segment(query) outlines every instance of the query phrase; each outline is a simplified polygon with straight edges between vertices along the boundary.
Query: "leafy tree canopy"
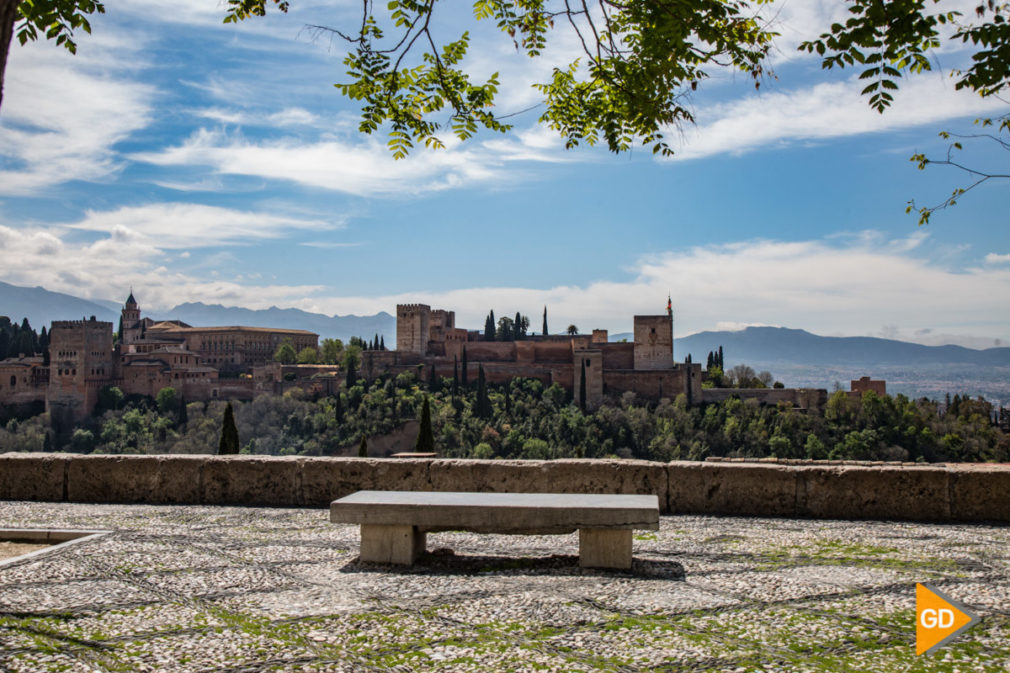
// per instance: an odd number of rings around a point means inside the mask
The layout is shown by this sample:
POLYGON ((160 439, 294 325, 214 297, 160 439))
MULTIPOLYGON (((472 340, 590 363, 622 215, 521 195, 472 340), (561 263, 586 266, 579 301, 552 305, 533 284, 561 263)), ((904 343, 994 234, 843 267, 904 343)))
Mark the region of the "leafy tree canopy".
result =
POLYGON ((319 351, 313 347, 307 347, 298 352, 297 359, 298 364, 317 364, 319 360, 319 351))
MULTIPOLYGON (((603 0, 575 3, 552 0, 472 0, 474 20, 492 20, 517 50, 532 58, 540 57, 549 44, 574 35, 582 53, 572 62, 555 64, 550 80, 535 85, 544 97, 540 122, 559 132, 569 147, 602 142, 613 152, 626 151, 639 142, 662 154, 673 153, 663 134, 694 118, 685 98, 718 68, 728 67, 747 74, 758 87, 766 74, 775 25, 757 11, 774 0, 603 0)), ((503 133, 512 127, 506 120, 514 111, 497 112, 493 109, 499 85, 498 73, 476 83, 462 65, 470 45, 469 31, 449 42, 439 43, 432 29, 448 8, 437 0, 393 0, 378 7, 370 0, 364 0, 360 25, 350 29, 316 27, 348 42, 347 81, 336 86, 344 95, 363 104, 359 129, 367 134, 388 126, 390 149, 395 157, 404 157, 416 143, 442 148, 439 132, 449 131, 464 141, 482 128, 503 133)), ((927 54, 947 40, 976 48, 970 68, 953 72, 956 87, 988 96, 1003 90, 1010 77, 1010 5, 994 0, 980 0, 974 18, 936 7, 940 0, 848 0, 849 19, 826 28, 817 38, 801 43, 800 49, 821 56, 823 68, 859 67, 869 105, 881 113, 891 104, 903 76, 933 69, 927 54)), ((228 22, 265 14, 271 1, 285 12, 288 3, 277 0, 229 0, 228 22)))
POLYGON ((292 343, 289 339, 285 339, 278 347, 275 351, 273 358, 275 361, 284 364, 294 364, 297 359, 297 353, 292 343))

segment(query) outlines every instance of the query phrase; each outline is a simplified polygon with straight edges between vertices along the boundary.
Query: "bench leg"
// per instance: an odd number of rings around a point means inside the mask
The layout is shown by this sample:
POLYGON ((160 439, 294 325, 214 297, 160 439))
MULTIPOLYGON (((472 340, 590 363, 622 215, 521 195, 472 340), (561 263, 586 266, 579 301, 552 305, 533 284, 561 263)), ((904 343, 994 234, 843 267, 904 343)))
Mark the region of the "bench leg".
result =
POLYGON ((630 569, 632 565, 632 529, 580 529, 579 533, 580 543, 580 566, 587 568, 599 568, 630 569))
POLYGON ((414 526, 363 524, 360 527, 361 542, 360 547, 360 561, 376 563, 404 565, 412 565, 426 548, 426 533, 420 531, 414 526))

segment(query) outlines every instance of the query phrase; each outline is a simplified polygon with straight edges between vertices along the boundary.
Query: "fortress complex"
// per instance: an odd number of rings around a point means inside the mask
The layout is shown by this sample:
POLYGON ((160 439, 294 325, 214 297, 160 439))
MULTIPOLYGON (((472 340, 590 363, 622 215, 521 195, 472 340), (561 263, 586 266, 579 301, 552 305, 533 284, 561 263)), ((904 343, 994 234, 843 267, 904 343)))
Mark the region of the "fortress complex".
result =
POLYGON ((422 376, 452 377, 456 366, 466 366, 468 379, 475 382, 480 366, 489 382, 500 383, 515 377, 535 378, 547 385, 558 383, 574 395, 579 395, 582 375, 586 377, 586 404, 596 407, 606 395, 632 391, 647 399, 673 398, 684 393, 690 403, 701 401, 701 364, 673 362, 673 314, 634 316, 634 342, 609 343, 607 330, 596 330, 584 335, 530 335, 516 341, 487 341, 482 332, 455 327, 455 312, 418 304, 397 305, 396 351, 366 351, 362 353, 362 370, 367 378, 387 373, 423 369, 422 376))
POLYGON ((668 304, 666 314, 633 316, 633 342, 609 342, 608 330, 596 329, 585 335, 528 335, 517 341, 488 341, 482 331, 456 328, 454 312, 419 304, 397 305, 396 351, 363 351, 362 370, 366 378, 413 370, 425 381, 431 376, 452 378, 456 367, 465 368, 468 381, 476 381, 479 368, 483 368, 487 382, 499 383, 515 377, 535 378, 547 385, 557 383, 577 398, 585 375, 587 405, 595 409, 607 395, 618 396, 625 392, 634 392, 643 399, 654 401, 684 394, 688 404, 719 402, 729 398, 754 399, 763 404, 785 403, 803 409, 821 408, 827 400, 827 390, 783 388, 718 389, 702 387, 702 364, 674 361, 673 308, 668 304))
MULTIPOLYGON (((178 320, 158 321, 143 317, 132 291, 122 310, 120 338, 115 340, 112 323, 98 320, 53 321, 49 335, 49 364, 39 357, 11 358, 0 362, 0 405, 14 407, 44 403, 57 432, 70 427, 93 411, 104 386, 118 386, 124 393, 155 397, 162 388, 173 387, 187 402, 214 399, 252 399, 257 393, 279 393, 294 386, 315 394, 334 394, 339 383, 336 365, 281 365, 272 360, 278 345, 289 340, 296 351, 318 347, 318 335, 309 331, 238 326, 194 327, 178 320)), ((607 329, 580 335, 529 335, 515 341, 486 341, 483 332, 455 327, 455 313, 421 304, 397 305, 396 350, 366 350, 361 353, 361 375, 367 379, 413 371, 424 381, 432 376, 452 378, 455 370, 475 382, 482 367, 487 381, 499 384, 516 377, 537 379, 547 385, 558 383, 577 399, 585 376, 586 404, 595 409, 606 396, 632 392, 650 401, 685 395, 688 404, 716 402, 733 397, 757 399, 760 403, 787 403, 805 409, 823 406, 828 393, 821 389, 703 389, 701 364, 674 362, 673 315, 669 306, 666 314, 634 316, 633 342, 609 342, 607 329)))

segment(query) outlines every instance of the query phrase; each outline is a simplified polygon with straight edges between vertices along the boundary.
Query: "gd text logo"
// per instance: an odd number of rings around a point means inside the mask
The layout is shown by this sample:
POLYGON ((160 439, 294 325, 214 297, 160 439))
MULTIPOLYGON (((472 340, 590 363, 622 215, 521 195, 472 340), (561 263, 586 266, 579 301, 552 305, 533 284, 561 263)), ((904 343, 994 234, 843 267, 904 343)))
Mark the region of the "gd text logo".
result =
POLYGON ((978 617, 966 608, 930 585, 920 583, 916 585, 916 655, 928 653, 946 644, 963 631, 978 621, 978 617))

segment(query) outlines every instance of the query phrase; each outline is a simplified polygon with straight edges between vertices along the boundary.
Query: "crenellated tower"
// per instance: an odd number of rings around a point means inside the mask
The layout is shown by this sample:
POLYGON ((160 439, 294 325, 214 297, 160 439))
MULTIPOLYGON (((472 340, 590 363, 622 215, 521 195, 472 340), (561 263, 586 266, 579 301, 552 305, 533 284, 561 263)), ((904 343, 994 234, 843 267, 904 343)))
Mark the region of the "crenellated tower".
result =
POLYGON ((397 339, 396 350, 402 352, 416 353, 422 356, 426 354, 428 343, 430 339, 431 307, 423 304, 399 304, 397 308, 397 339))
POLYGON ((98 321, 93 317, 85 321, 52 321, 50 335, 50 375, 47 396, 47 406, 53 426, 59 432, 89 415, 97 402, 99 390, 112 379, 115 365, 113 354, 112 333, 112 322, 98 321))

